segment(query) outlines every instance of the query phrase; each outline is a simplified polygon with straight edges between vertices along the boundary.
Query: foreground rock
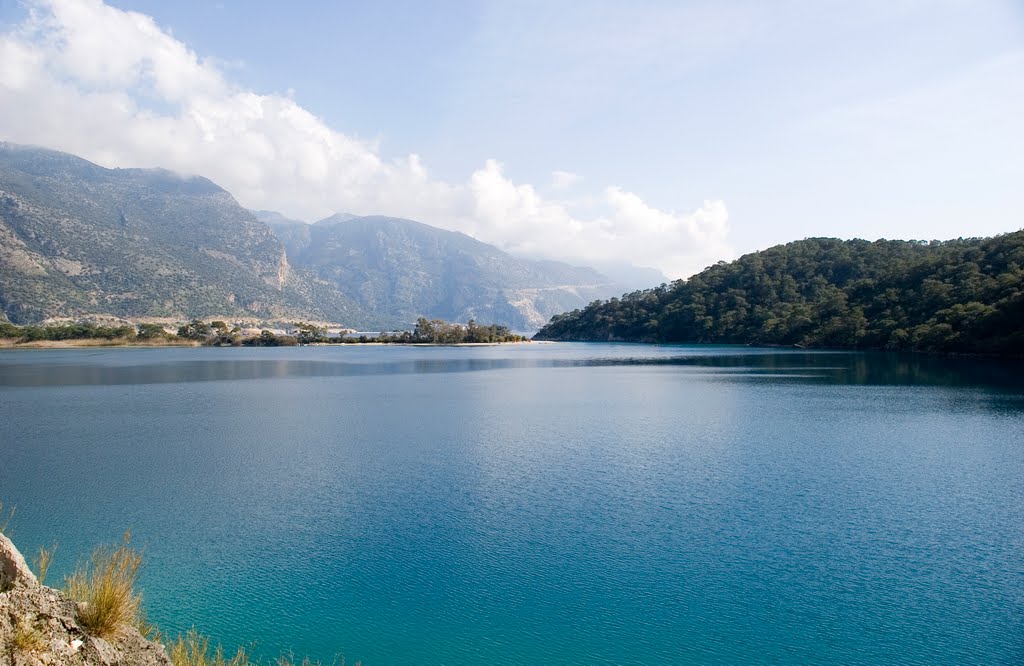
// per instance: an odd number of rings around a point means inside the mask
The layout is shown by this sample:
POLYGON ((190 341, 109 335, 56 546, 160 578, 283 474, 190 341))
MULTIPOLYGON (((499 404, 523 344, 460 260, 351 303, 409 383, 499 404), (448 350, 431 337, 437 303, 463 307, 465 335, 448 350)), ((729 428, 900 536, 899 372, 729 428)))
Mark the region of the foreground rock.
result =
POLYGON ((145 639, 135 627, 126 627, 107 640, 87 634, 77 623, 77 604, 58 590, 40 585, 26 565, 22 555, 6 536, 0 533, 0 659, 13 666, 61 666, 65 665, 88 666, 143 666, 172 665, 163 646, 145 639))

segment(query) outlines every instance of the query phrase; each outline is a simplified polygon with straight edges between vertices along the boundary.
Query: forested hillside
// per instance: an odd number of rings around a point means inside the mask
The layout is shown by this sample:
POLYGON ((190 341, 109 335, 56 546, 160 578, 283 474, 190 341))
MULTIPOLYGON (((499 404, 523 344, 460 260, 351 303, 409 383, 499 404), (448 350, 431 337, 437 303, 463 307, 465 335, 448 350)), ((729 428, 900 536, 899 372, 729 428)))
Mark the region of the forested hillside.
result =
POLYGON ((985 353, 1024 355, 1024 230, 992 238, 926 242, 807 239, 746 255, 731 263, 721 262, 688 279, 594 303, 585 308, 553 317, 534 339, 733 343, 843 348, 985 353))

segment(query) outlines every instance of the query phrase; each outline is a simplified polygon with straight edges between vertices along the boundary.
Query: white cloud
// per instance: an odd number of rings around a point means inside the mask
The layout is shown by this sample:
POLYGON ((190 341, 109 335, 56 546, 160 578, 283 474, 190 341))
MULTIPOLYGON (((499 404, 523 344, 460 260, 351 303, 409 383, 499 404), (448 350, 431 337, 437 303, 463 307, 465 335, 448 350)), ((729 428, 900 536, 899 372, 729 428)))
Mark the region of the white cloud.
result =
MULTIPOLYGON (((398 215, 465 232, 514 252, 556 258, 569 256, 590 260, 626 260, 658 268, 673 277, 687 275, 718 259, 730 257, 726 208, 722 202, 709 202, 691 214, 670 213, 650 207, 637 196, 612 186, 606 191, 605 214, 580 220, 570 212, 570 203, 541 196, 533 185, 513 183, 495 160, 488 160, 462 184, 433 179, 417 154, 395 159, 382 158, 376 145, 334 130, 287 95, 260 94, 235 86, 214 61, 203 59, 145 15, 109 7, 99 0, 35 0, 28 21, 0 36, 0 136, 11 141, 42 145, 72 152, 107 166, 159 166, 210 177, 250 208, 277 209, 291 216, 313 219, 338 211, 398 215)), ((555 171, 551 188, 564 191, 582 179, 577 174, 555 171)))
POLYGON ((555 190, 567 190, 582 181, 582 176, 572 172, 557 170, 552 172, 551 188, 555 190))

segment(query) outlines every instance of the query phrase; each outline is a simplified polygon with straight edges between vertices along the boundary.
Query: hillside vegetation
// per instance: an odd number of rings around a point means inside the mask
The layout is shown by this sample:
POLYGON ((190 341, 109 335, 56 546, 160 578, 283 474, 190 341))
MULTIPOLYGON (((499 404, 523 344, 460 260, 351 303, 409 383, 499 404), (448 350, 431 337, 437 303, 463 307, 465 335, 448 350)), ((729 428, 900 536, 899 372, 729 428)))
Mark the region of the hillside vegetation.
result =
POLYGON ((103 314, 134 318, 237 316, 268 320, 303 318, 374 323, 377 319, 350 300, 334 286, 288 264, 284 247, 268 227, 237 203, 230 194, 203 177, 184 177, 159 169, 106 169, 68 154, 0 142, 0 319, 26 325, 52 317, 103 314))
POLYGON ((730 343, 861 349, 908 350, 1019 355, 1024 353, 1024 230, 992 238, 954 240, 943 242, 838 240, 823 238, 807 239, 749 254, 731 263, 721 262, 688 279, 594 303, 583 309, 555 316, 534 338, 543 340, 630 341, 673 343, 730 343))

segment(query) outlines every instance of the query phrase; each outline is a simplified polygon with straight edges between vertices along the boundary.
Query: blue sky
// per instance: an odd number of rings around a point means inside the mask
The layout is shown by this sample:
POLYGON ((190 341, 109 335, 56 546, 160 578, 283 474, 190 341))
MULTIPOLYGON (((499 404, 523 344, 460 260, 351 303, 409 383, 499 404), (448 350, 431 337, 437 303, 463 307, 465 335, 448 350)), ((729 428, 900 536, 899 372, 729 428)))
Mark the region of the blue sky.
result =
POLYGON ((875 2, 351 2, 308 3, 60 0, 0 1, 0 138, 68 150, 109 166, 164 166, 209 176, 253 208, 271 208, 312 221, 334 210, 402 215, 471 234, 517 253, 592 262, 627 261, 680 277, 722 258, 809 236, 933 238, 996 234, 1024 227, 1024 3, 1007 1, 892 0, 875 2))

